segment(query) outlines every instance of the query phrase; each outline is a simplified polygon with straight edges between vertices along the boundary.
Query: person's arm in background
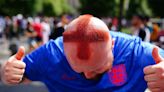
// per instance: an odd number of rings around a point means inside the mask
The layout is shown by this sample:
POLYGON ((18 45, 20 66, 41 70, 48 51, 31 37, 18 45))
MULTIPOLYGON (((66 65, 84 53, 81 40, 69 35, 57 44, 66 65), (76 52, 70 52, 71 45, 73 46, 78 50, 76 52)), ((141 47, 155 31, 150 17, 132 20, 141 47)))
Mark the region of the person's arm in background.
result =
POLYGON ((25 49, 24 47, 20 47, 18 51, 15 55, 10 57, 7 61, 3 63, 1 70, 1 76, 2 82, 4 82, 6 84, 13 84, 11 85, 15 84, 24 83, 28 83, 29 81, 28 79, 23 76, 25 71, 26 64, 22 61, 22 59, 25 53, 25 49))
POLYGON ((164 59, 159 53, 159 49, 158 47, 154 47, 152 53, 153 58, 156 63, 155 65, 151 65, 147 66, 144 68, 144 72, 145 76, 144 77, 147 82, 148 88, 153 92, 163 92, 164 90, 164 59))

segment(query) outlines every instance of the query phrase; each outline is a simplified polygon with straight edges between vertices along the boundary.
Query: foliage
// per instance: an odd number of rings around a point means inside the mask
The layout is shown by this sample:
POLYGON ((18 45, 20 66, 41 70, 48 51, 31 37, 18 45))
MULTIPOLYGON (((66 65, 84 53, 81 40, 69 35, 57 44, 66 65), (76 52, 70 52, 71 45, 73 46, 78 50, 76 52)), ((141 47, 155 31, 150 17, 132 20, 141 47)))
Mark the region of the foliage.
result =
POLYGON ((126 16, 129 17, 133 16, 135 14, 139 14, 145 16, 143 15, 150 16, 152 15, 150 8, 149 6, 148 8, 148 4, 147 1, 149 0, 130 0, 129 3, 129 7, 127 11, 126 12, 126 16))
MULTIPOLYGON (((81 6, 80 10, 82 14, 87 13, 93 14, 93 15, 101 17, 108 16, 117 16, 117 17, 119 16, 120 6, 120 0, 93 0, 95 1, 91 0, 80 0, 81 6)), ((123 16, 127 17, 131 17, 134 14, 138 14, 147 15, 151 16, 151 11, 148 5, 147 0, 124 0, 123 4, 124 8, 122 9, 123 13, 123 16), (125 8, 128 7, 127 9, 125 8)))
POLYGON ((114 6, 117 6, 116 0, 93 0, 95 1, 91 0, 80 0, 81 6, 79 10, 81 11, 81 14, 87 14, 85 13, 91 14, 95 16, 100 17, 105 16, 103 17, 107 16, 112 15, 110 16, 115 16, 116 14, 115 9, 116 11, 116 7, 114 6))
POLYGON ((163 13, 164 5, 164 0, 148 0, 149 5, 151 8, 153 12, 153 16, 156 17, 154 16, 159 17, 163 17, 164 19, 164 11, 163 13))
POLYGON ((0 4, 1 8, 0 9, 0 13, 3 15, 14 15, 19 13, 26 14, 31 14, 32 13, 31 9, 32 11, 33 7, 34 0, 0 0, 0 4))
MULTIPOLYGON (((44 14, 45 15, 52 16, 56 15, 59 16, 65 13, 69 13, 73 14, 76 9, 74 9, 68 4, 68 0, 0 0, 0 7, 1 5, 0 11, 0 15, 15 15, 20 13, 26 15, 34 15, 40 13, 44 14)), ((164 11, 163 13, 164 5, 164 0, 123 0, 124 2, 124 8, 122 9, 123 13, 123 16, 130 18, 133 14, 139 14, 143 15, 164 17, 164 11), (125 8, 125 6, 127 7, 129 8, 125 8)), ((120 6, 120 0, 79 0, 80 4, 81 2, 81 7, 79 8, 80 14, 85 14, 87 13, 95 15, 93 16, 102 17, 111 16, 111 17, 115 16, 119 16, 120 6)))
POLYGON ((0 14, 5 15, 15 15, 20 13, 26 15, 34 15, 38 13, 42 13, 42 14, 50 16, 57 15, 57 16, 61 15, 65 13, 72 13, 73 9, 72 8, 68 3, 67 0, 0 0, 0 6, 1 6, 0 10, 0 14))

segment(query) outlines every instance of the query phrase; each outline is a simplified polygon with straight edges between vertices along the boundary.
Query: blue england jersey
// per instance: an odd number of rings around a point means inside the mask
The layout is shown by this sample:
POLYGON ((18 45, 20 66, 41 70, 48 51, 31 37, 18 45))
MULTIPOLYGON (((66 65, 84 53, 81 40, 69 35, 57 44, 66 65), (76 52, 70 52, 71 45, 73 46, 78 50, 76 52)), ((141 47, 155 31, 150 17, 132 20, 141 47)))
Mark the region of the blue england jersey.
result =
MULTIPOLYGON (((153 58, 152 57, 152 50, 154 46, 148 43, 142 42, 140 38, 121 33, 115 32, 109 32, 112 37, 115 41, 114 49, 113 50, 114 58, 112 70, 105 72, 99 80, 88 80, 81 74, 74 72, 68 63, 68 62, 65 56, 63 46, 63 39, 64 38, 60 37, 55 40, 51 40, 46 44, 40 47, 31 53, 25 56, 23 60, 26 64, 25 73, 25 77, 33 81, 40 81, 44 83, 48 88, 50 92, 144 92, 144 91, 147 87, 147 85, 144 79, 144 75, 143 70, 144 67, 150 65, 155 64, 155 62, 153 58)), ((164 51, 160 49, 160 53, 163 57, 164 55, 164 51)))

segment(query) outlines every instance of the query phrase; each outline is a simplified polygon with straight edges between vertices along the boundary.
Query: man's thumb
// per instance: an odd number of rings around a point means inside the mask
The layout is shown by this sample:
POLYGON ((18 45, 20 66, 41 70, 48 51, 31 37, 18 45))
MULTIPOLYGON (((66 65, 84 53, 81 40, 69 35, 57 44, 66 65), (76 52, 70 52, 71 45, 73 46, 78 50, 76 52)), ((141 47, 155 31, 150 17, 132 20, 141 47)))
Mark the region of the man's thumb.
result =
POLYGON ((153 58, 157 64, 158 63, 162 60, 162 58, 159 53, 158 51, 158 47, 156 45, 153 49, 152 54, 153 58))
POLYGON ((20 46, 15 56, 15 57, 17 60, 21 60, 22 58, 25 54, 25 48, 22 46, 20 46))

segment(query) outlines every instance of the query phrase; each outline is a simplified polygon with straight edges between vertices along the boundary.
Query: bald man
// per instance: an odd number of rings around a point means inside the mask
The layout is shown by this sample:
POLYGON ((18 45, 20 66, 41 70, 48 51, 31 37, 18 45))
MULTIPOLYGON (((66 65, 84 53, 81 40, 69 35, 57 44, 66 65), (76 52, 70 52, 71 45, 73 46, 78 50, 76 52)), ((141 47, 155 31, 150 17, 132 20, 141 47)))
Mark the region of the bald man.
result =
MULTIPOLYGON (((37 49, 23 58, 24 52, 24 48, 22 47, 18 50, 17 54, 13 56, 3 65, 2 72, 2 79, 4 83, 11 84, 18 84, 22 82, 27 82, 26 80, 36 81, 40 81, 44 83, 48 88, 50 92, 143 92, 147 87, 147 83, 152 91, 157 91, 161 92, 161 86, 151 86, 158 84, 157 80, 159 80, 156 74, 158 69, 153 65, 157 63, 161 65, 164 61, 160 55, 164 55, 164 51, 148 43, 144 43, 140 38, 132 36, 127 35, 122 33, 110 32, 104 22, 97 18, 90 15, 82 15, 74 20, 67 26, 66 30, 63 34, 63 37, 58 37, 55 41, 51 40, 46 44, 37 49), (144 72, 145 74, 145 81, 144 78, 144 72), (144 69, 145 65, 147 67, 144 69)), ((158 76, 164 72, 159 73, 158 71, 158 76)))

